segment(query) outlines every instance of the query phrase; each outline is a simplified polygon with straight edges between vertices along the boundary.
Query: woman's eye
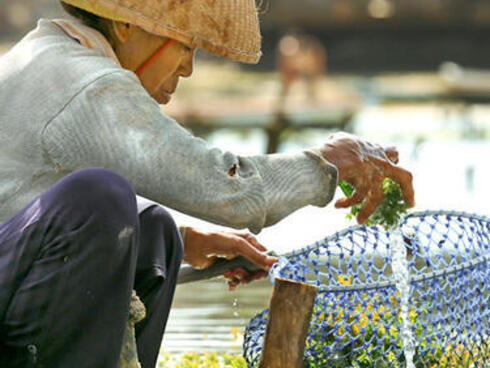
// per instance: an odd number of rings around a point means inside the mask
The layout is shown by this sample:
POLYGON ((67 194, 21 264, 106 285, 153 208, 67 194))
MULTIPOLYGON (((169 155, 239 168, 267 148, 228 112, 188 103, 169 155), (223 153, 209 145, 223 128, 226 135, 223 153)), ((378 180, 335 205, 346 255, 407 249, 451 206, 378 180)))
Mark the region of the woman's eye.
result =
POLYGON ((183 44, 182 45, 181 51, 182 57, 187 57, 191 55, 195 49, 196 48, 183 44))

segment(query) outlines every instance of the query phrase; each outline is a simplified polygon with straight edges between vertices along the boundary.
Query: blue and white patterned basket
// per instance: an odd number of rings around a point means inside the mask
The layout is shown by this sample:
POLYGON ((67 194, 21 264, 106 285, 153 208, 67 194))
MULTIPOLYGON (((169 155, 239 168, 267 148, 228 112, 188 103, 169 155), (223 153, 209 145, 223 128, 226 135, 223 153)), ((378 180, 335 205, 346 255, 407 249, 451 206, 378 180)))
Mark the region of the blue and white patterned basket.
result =
MULTIPOLYGON (((392 272, 390 246, 393 242, 393 234, 377 226, 356 226, 339 232, 325 239, 281 259, 271 271, 274 276, 310 283, 319 286, 305 352, 305 367, 404 367, 406 363, 401 335, 402 320, 400 310, 400 298, 392 272)), ((414 367, 490 367, 490 218, 458 212, 437 211, 411 214, 402 221, 401 230, 406 248, 410 283, 408 324, 415 340, 414 367)), ((257 367, 265 333, 268 309, 252 318, 246 332, 243 352, 249 367, 257 367)))

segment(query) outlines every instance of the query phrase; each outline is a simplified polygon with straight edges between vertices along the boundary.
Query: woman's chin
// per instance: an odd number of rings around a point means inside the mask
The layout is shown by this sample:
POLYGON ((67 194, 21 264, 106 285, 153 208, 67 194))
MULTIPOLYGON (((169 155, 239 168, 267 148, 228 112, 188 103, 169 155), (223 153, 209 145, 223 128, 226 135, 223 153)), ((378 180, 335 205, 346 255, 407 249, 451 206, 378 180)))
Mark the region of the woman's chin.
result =
POLYGON ((160 104, 167 104, 171 99, 171 94, 168 93, 164 91, 159 91, 152 95, 152 97, 160 104))

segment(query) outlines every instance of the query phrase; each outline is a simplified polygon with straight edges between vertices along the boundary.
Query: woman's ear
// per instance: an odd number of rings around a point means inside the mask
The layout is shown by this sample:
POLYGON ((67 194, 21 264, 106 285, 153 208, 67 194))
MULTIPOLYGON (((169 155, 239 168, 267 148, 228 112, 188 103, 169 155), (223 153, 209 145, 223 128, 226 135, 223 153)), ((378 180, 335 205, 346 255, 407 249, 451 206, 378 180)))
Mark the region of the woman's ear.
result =
POLYGON ((134 31, 135 26, 131 24, 118 21, 112 21, 112 27, 114 34, 117 38, 117 39, 120 43, 124 43, 128 41, 134 31))

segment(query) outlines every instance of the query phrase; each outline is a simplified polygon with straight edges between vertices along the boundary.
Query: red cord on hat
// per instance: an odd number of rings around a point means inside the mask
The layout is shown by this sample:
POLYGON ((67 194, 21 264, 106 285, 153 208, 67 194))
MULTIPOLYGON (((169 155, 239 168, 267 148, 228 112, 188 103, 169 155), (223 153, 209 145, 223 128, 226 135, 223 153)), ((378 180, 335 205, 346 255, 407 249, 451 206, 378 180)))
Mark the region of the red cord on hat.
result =
POLYGON ((155 53, 138 68, 135 72, 135 74, 139 76, 160 54, 172 43, 173 39, 169 38, 155 53))

